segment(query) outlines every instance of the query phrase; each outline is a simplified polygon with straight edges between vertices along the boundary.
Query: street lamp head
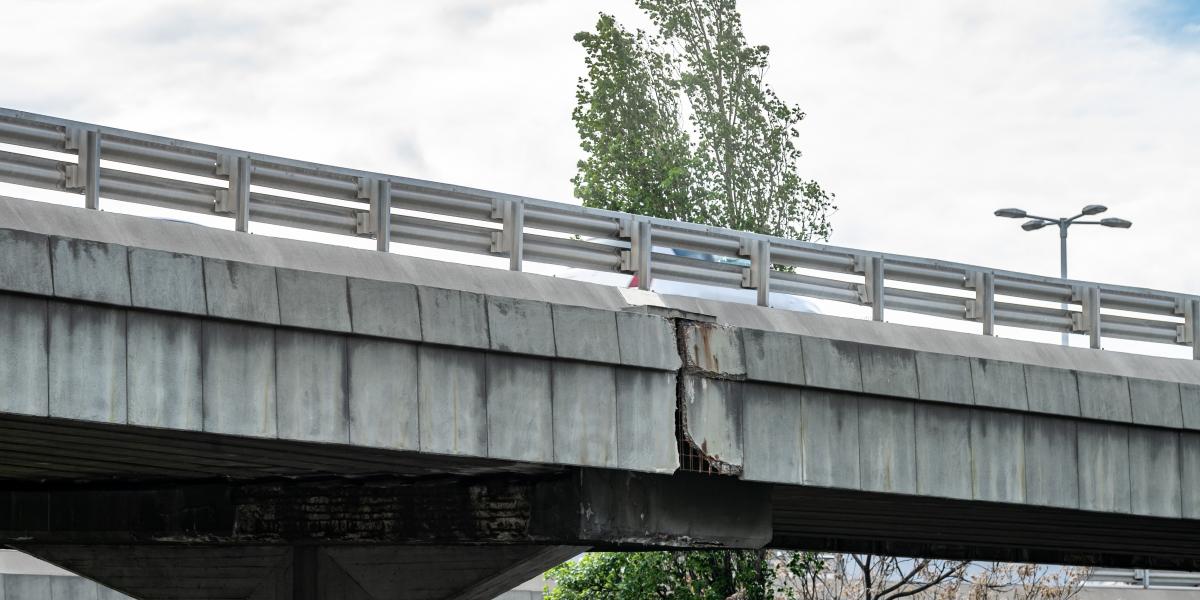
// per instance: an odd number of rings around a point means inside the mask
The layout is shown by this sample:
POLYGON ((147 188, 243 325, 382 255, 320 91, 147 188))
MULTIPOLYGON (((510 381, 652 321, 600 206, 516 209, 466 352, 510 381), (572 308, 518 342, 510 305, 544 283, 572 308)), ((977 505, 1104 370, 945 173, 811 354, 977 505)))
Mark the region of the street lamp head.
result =
POLYGON ((1029 220, 1022 224, 1021 228, 1026 231, 1033 231, 1045 227, 1049 222, 1042 220, 1029 220))
POLYGON ((1108 208, 1105 206, 1096 204, 1092 204, 1084 207, 1081 211, 1083 215, 1091 216, 1105 212, 1108 208))
POLYGON ((1002 208, 994 212, 994 215, 999 217, 1014 218, 1023 218, 1027 216, 1027 214, 1025 210, 1013 208, 1002 208))
POLYGON ((1132 223, 1130 221, 1118 218, 1105 218, 1100 221, 1101 226, 1109 227, 1127 229, 1131 227, 1132 223))

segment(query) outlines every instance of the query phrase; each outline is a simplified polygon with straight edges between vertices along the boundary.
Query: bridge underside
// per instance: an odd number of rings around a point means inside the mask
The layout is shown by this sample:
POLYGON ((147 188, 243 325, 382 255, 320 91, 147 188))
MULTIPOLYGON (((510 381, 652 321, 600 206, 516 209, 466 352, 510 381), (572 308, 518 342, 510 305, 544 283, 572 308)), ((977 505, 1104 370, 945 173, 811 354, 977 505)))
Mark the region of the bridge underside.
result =
POLYGON ((750 482, 727 476, 680 473, 670 476, 429 456, 386 450, 367 452, 347 446, 239 438, 27 417, 0 416, 0 543, 26 551, 130 595, 143 598, 488 598, 588 548, 631 550, 670 547, 765 547, 975 559, 1200 570, 1200 527, 1179 520, 750 482))

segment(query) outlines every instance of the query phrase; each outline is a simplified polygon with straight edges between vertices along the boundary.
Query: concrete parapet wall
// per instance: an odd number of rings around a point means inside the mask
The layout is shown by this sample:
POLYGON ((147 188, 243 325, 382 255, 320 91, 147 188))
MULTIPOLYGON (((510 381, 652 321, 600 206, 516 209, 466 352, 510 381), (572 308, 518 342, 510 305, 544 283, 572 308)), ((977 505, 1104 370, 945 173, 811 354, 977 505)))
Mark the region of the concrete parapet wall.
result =
POLYGON ((10 230, 0 230, 0 381, 0 412, 254 437, 345 444, 430 453, 671 473, 677 466, 674 433, 676 372, 679 362, 673 321, 659 316, 488 295, 465 291, 296 270, 10 230))
POLYGON ((1200 391, 1195 385, 1027 365, 701 323, 689 323, 681 334, 685 342, 686 434, 702 454, 748 480, 1055 507, 1161 517, 1200 519, 1200 422, 1195 419, 1200 391))

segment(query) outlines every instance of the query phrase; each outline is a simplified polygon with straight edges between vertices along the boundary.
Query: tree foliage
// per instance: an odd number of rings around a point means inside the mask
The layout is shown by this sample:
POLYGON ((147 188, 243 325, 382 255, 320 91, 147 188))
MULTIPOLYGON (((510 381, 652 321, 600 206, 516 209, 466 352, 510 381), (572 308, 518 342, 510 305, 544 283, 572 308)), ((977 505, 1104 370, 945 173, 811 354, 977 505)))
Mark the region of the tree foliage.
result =
POLYGON ((662 551, 635 553, 592 553, 577 562, 567 562, 546 574, 556 585, 546 593, 546 600, 640 600, 650 598, 682 600, 973 600, 1069 600, 1078 594, 1088 574, 1088 569, 1011 563, 985 563, 848 554, 819 555, 815 553, 776 551, 662 551))
POLYGON ((690 221, 798 239, 827 238, 830 232, 828 216, 833 207, 832 196, 817 183, 798 176, 798 125, 805 115, 798 107, 782 101, 765 81, 769 51, 766 46, 747 46, 735 0, 636 0, 656 28, 658 34, 626 30, 609 15, 601 14, 595 32, 581 32, 574 37, 585 48, 587 75, 579 80, 574 118, 586 158, 580 161, 574 181, 576 194, 588 206, 690 221))
POLYGON ((593 553, 585 555, 580 561, 564 563, 547 574, 555 583, 555 587, 546 593, 546 600, 642 599, 665 598, 676 600, 763 600, 788 597, 776 583, 781 580, 774 571, 779 568, 790 569, 793 576, 799 576, 807 566, 802 562, 810 555, 797 553, 793 563, 781 566, 778 561, 771 561, 766 551, 663 551, 632 553, 593 553))

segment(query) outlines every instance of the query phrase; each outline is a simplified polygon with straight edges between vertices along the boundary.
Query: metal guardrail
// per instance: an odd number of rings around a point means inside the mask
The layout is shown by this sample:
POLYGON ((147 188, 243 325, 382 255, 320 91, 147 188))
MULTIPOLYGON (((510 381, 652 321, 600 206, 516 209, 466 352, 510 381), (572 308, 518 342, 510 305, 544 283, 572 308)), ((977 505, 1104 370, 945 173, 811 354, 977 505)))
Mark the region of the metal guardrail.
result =
POLYGON ((521 270, 525 260, 577 268, 637 274, 639 286, 647 290, 653 278, 727 287, 757 289, 759 304, 767 305, 772 292, 871 306, 873 319, 882 321, 885 309, 979 322, 984 335, 994 335, 996 325, 1089 335, 1093 349, 1106 337, 1191 346, 1194 358, 1200 358, 1200 296, 1039 276, 949 262, 808 243, 727 229, 595 209, 377 173, 316 164, 59 119, 0 108, 0 144, 76 155, 66 160, 0 150, 0 182, 83 194, 86 208, 98 209, 103 198, 232 218, 237 231, 247 231, 250 221, 376 240, 377 250, 387 251, 394 242, 508 258, 511 270, 521 270), (667 249, 681 249, 721 256, 749 258, 749 267, 677 255, 667 249), (121 164, 154 169, 162 175, 121 169, 121 164), (1047 303, 1076 304, 1065 310, 1047 303), (894 287, 896 283, 919 284, 913 287, 894 287))
POLYGON ((1162 571, 1142 569, 1106 569, 1102 568, 1093 570, 1084 585, 1095 586, 1117 584, 1125 586, 1136 586, 1148 589, 1166 588, 1170 589, 1189 588, 1193 589, 1200 586, 1200 572, 1162 571))

